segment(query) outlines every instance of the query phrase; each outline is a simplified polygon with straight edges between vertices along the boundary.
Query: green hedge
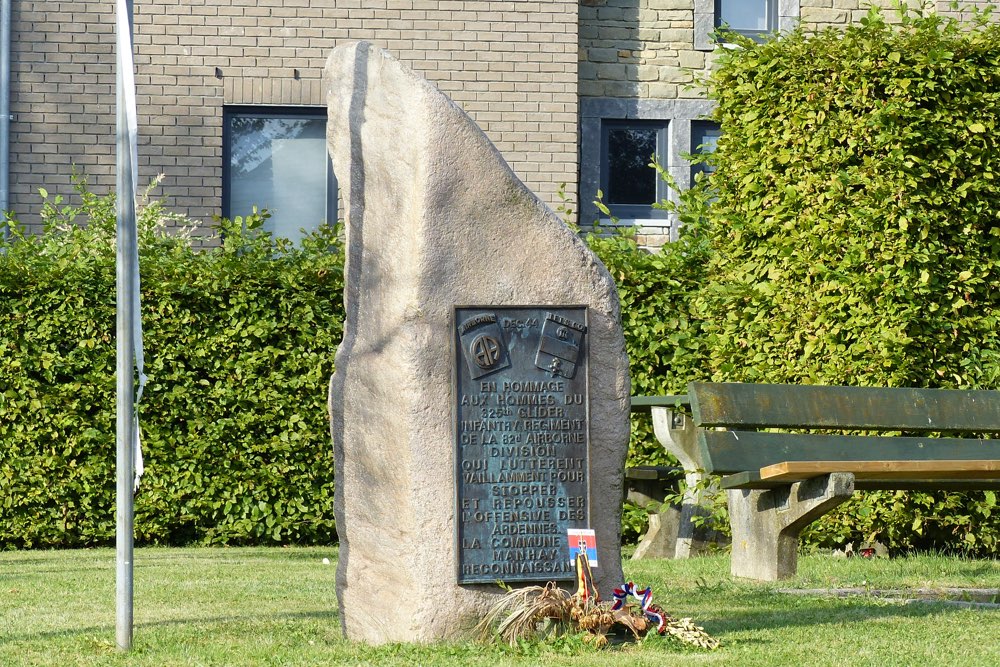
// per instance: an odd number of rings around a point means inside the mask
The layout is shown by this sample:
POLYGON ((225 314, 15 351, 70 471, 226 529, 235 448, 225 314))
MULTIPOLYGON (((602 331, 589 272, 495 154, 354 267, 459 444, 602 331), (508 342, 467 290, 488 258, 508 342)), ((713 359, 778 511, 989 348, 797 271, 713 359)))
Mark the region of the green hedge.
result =
MULTIPOLYGON (((629 362, 633 395, 684 394, 688 381, 703 376, 701 361, 706 355, 702 318, 693 309, 693 297, 703 281, 707 248, 686 233, 680 242, 666 247, 659 253, 650 253, 640 247, 631 234, 592 235, 587 238, 588 245, 603 261, 616 281, 621 302, 622 322, 629 362)), ((648 415, 634 414, 628 466, 671 464, 663 448, 656 442, 648 415)))
MULTIPOLYGON (((256 232, 262 216, 218 223, 225 242, 221 247, 199 248, 198 240, 176 229, 186 222, 171 215, 157 202, 148 202, 139 215, 143 314, 148 382, 141 407, 141 432, 147 470, 136 498, 136 536, 139 544, 272 544, 329 542, 336 539, 332 508, 334 475, 325 404, 327 383, 342 330, 343 270, 338 238, 329 233, 309 238, 300 250, 256 232)), ((67 206, 43 191, 45 232, 37 237, 14 233, 0 254, 0 549, 107 545, 114 539, 115 439, 115 275, 113 198, 93 196, 80 182, 81 205, 67 206)), ((684 346, 698 344, 697 325, 683 312, 664 318, 698 282, 693 263, 673 255, 650 255, 626 237, 589 239, 619 281, 635 391, 659 392, 668 373, 686 377, 684 346)), ((664 462, 663 452, 652 441, 648 424, 639 423, 629 465, 664 462)))
MULTIPOLYGON (((875 10, 847 30, 795 31, 760 45, 733 35, 740 48, 724 50, 708 83, 722 135, 711 161, 717 170, 682 196, 676 207, 688 222, 682 242, 666 248, 658 259, 683 285, 664 302, 652 296, 662 319, 682 323, 697 336, 675 351, 666 373, 659 367, 670 350, 646 356, 663 391, 678 392, 691 379, 756 382, 1000 389, 1000 150, 1000 27, 982 21, 964 26, 938 15, 904 14, 891 24, 875 10)), ((993 491, 964 494, 885 492, 859 495, 812 526, 807 536, 813 544, 829 546, 852 540, 879 539, 897 550, 930 547, 992 552, 1000 543, 1000 516, 993 491)), ((680 332, 673 323, 663 332, 649 327, 643 336, 652 350, 663 350, 663 336, 680 332)), ((647 389, 640 368, 638 389, 647 389)))
MULTIPOLYGON (((148 383, 141 407, 141 432, 147 470, 136 498, 136 534, 138 543, 298 543, 334 541, 332 456, 324 398, 342 323, 342 264, 332 236, 314 236, 299 250, 243 228, 259 225, 260 215, 225 225, 223 246, 199 251, 188 235, 164 234, 162 223, 169 217, 156 202, 143 208, 140 221, 141 277, 148 383)), ((45 205, 46 232, 37 238, 14 234, 0 255, 0 512, 0 548, 84 546, 109 543, 114 537, 115 393, 114 217, 112 199, 95 197, 82 190, 83 205, 66 208, 56 197, 45 205)))

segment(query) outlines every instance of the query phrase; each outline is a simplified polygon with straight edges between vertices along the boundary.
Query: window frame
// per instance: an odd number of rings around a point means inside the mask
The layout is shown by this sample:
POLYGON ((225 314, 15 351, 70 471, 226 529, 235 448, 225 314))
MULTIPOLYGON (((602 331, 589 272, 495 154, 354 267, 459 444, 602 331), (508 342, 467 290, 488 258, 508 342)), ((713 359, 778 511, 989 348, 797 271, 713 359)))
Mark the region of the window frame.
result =
MULTIPOLYGON (((711 51, 722 45, 714 38, 719 14, 717 0, 694 0, 693 14, 694 28, 694 49, 704 51, 711 51)), ((774 6, 774 32, 783 32, 793 30, 799 21, 801 11, 800 0, 768 0, 774 6)))
MULTIPOLYGON (((736 33, 757 41, 763 41, 767 36, 776 32, 779 30, 779 25, 778 0, 764 0, 767 26, 764 30, 755 30, 741 29, 730 27, 729 29, 736 33)), ((724 24, 722 17, 722 0, 714 0, 714 21, 716 30, 724 24)))
MULTIPOLYGON (((322 120, 326 123, 328 118, 326 107, 316 106, 282 105, 223 105, 222 147, 222 216, 230 220, 233 216, 232 205, 230 200, 232 191, 232 177, 231 152, 232 138, 231 121, 233 117, 270 118, 284 118, 322 120)), ((333 169, 332 159, 327 151, 326 156, 326 220, 318 225, 334 226, 338 219, 338 186, 333 169)))
MULTIPOLYGON (((669 212, 653 209, 658 217, 643 217, 630 218, 619 216, 616 225, 594 203, 598 190, 602 188, 601 164, 602 160, 602 123, 620 120, 630 121, 645 120, 659 121, 667 124, 669 137, 667 155, 661 157, 661 165, 681 190, 690 186, 691 163, 683 157, 691 152, 691 121, 708 117, 716 105, 713 101, 702 98, 632 99, 605 97, 583 97, 580 101, 580 154, 579 209, 578 220, 581 228, 588 231, 610 230, 614 227, 629 227, 644 235, 665 236, 675 241, 678 231, 676 216, 669 212)), ((677 193, 668 188, 661 199, 677 200, 677 193)))
MULTIPOLYGON (((655 156, 658 163, 666 166, 670 152, 669 119, 601 119, 600 189, 604 195, 604 203, 615 217, 633 219, 655 219, 668 217, 666 212, 653 207, 653 204, 659 202, 668 196, 668 189, 661 179, 655 178, 655 200, 649 204, 617 204, 610 201, 610 132, 616 129, 656 129, 656 141, 655 156)), ((655 177, 652 167, 649 172, 655 177)))
MULTIPOLYGON (((712 128, 721 136, 721 129, 719 123, 705 119, 697 119, 691 121, 690 128, 690 155, 704 154, 711 151, 702 151, 699 147, 705 143, 696 141, 696 136, 705 137, 705 129, 712 128)), ((694 184, 697 174, 705 174, 705 178, 716 170, 708 166, 704 163, 690 164, 691 174, 691 184, 694 184)))

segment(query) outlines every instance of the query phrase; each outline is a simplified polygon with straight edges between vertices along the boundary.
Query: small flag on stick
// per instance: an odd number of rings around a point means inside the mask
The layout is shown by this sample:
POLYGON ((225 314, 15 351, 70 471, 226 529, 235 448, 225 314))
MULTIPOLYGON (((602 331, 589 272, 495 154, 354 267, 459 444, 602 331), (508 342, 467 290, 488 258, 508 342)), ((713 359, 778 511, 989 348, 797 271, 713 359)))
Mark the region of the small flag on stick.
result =
POLYGON ((598 560, 596 544, 596 537, 594 529, 567 529, 569 553, 570 563, 576 562, 577 555, 581 552, 586 555, 590 566, 594 567, 598 567, 598 560))

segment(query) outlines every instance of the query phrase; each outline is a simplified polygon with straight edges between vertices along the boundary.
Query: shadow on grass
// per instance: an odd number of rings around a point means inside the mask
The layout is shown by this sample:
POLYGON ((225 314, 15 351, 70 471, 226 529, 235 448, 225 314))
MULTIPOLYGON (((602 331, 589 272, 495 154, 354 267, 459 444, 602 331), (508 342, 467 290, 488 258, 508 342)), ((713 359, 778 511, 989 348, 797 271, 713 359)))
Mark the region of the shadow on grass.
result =
MULTIPOLYGON (((277 613, 269 615, 221 616, 190 619, 175 619, 135 623, 134 629, 169 627, 188 625, 195 627, 207 625, 267 621, 308 620, 324 620, 339 624, 337 609, 327 611, 277 613)), ((96 634, 104 634, 113 635, 115 630, 114 626, 89 626, 89 627, 0 636, 0 646, 26 641, 32 642, 58 638, 64 638, 77 636, 86 637, 96 634)))
POLYGON ((988 576, 995 577, 1000 567, 1000 560, 994 561, 977 561, 976 565, 967 571, 965 567, 971 567, 964 565, 960 570, 962 575, 972 578, 983 578, 988 576))
POLYGON ((137 568, 143 565, 157 566, 165 564, 174 565, 179 561, 183 561, 229 565, 258 561, 279 562, 283 561, 296 562, 310 562, 321 563, 324 557, 330 559, 335 565, 339 548, 335 545, 325 546, 298 547, 287 549, 268 547, 239 547, 232 550, 228 547, 179 548, 175 549, 165 548, 149 551, 137 550, 135 560, 137 568))
MULTIPOLYGON (((738 632, 781 629, 786 628, 831 625, 848 625, 854 623, 867 623, 877 619, 906 618, 917 619, 949 613, 968 613, 969 609, 938 601, 892 602, 874 597, 852 598, 820 597, 816 598, 800 598, 793 601, 776 592, 756 601, 756 605, 767 605, 771 607, 751 606, 736 609, 723 603, 723 609, 713 619, 703 618, 705 629, 715 636, 723 638, 727 635, 738 632)), ((740 642, 765 642, 767 640, 755 639, 740 642)), ((981 613, 993 613, 984 609, 981 613)))
MULTIPOLYGON (((21 578, 35 578, 45 575, 67 575, 76 578, 79 573, 88 572, 104 572, 113 573, 116 565, 112 562, 106 566, 98 565, 83 565, 69 564, 65 566, 58 566, 46 567, 32 566, 28 572, 19 572, 16 567, 21 565, 21 563, 13 564, 13 569, 9 569, 0 576, 0 580, 6 581, 21 578)), ((51 565, 51 560, 45 562, 51 565)))

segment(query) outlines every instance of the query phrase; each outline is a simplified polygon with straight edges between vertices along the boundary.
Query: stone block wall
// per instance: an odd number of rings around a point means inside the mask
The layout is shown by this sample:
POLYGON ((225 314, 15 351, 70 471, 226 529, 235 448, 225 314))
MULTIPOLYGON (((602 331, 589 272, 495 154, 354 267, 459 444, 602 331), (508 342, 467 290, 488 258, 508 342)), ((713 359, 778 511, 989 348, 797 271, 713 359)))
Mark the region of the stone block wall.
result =
MULTIPOLYGON (((890 19, 895 16, 894 0, 800 0, 802 24, 808 28, 820 28, 830 26, 842 26, 861 19, 867 12, 870 5, 882 7, 890 19)), ((988 5, 993 4, 992 0, 959 0, 959 10, 953 9, 951 0, 938 0, 929 3, 924 0, 907 0, 907 4, 913 8, 942 14, 965 20, 971 19, 974 9, 985 9, 988 5)))
POLYGON ((700 90, 688 88, 694 81, 694 72, 705 69, 710 56, 694 49, 694 29, 693 0, 580 0, 580 97, 598 97, 655 99, 696 98, 701 96, 700 90))
MULTIPOLYGON (((168 195, 173 209, 203 221, 222 211, 222 114, 224 105, 325 105, 320 79, 325 60, 334 45, 347 40, 369 40, 385 48, 443 89, 481 125, 519 176, 549 204, 557 204, 560 183, 573 198, 577 179, 578 0, 144 0, 134 3, 139 125, 140 184, 164 174, 161 192, 168 195)), ((38 187, 68 195, 74 165, 99 193, 114 188, 115 150, 114 3, 44 1, 13 2, 10 205, 21 222, 37 229, 39 208, 38 187)))
MULTIPOLYGON (((801 0, 801 19, 804 26, 808 29, 817 29, 830 26, 843 26, 859 20, 867 14, 869 6, 882 7, 886 15, 891 20, 895 14, 894 4, 893 0, 801 0)), ((926 3, 921 0, 907 0, 912 7, 923 7, 926 3)), ((949 5, 946 1, 937 3, 943 7, 949 5)))
MULTIPOLYGON (((983 10, 992 5, 996 5, 995 0, 960 0, 958 10, 953 9, 951 0, 936 0, 936 8, 939 13, 955 17, 964 20, 970 20, 973 15, 973 9, 983 10)), ((992 20, 1000 20, 1000 17, 995 12, 992 17, 992 20)))
MULTIPOLYGON (((698 76, 711 67, 713 46, 700 45, 702 34, 708 29, 701 23, 712 20, 713 0, 580 0, 579 18, 580 62, 580 97, 657 99, 700 98, 704 94, 697 84, 698 76)), ((863 17, 871 4, 886 8, 887 14, 892 15, 893 0, 779 0, 779 24, 782 29, 790 28, 800 22, 809 29, 846 25, 863 17)), ((950 0, 937 0, 936 10, 946 14, 968 17, 969 11, 956 12, 950 9, 950 0)), ((961 0, 962 7, 987 7, 989 0, 961 0)), ((924 0, 908 0, 912 6, 924 6, 924 0)))
MULTIPOLYGON (((438 85, 469 112, 495 142, 518 175, 551 205, 558 205, 560 183, 581 211, 580 222, 591 222, 595 176, 593 130, 609 107, 624 118, 676 118, 673 167, 680 177, 687 177, 678 152, 690 147, 684 128, 706 112, 697 76, 712 66, 713 52, 704 42, 714 0, 282 0, 144 0, 134 3, 140 134, 140 184, 165 175, 159 193, 168 195, 174 209, 203 221, 222 211, 222 112, 224 105, 324 105, 319 75, 328 52, 341 41, 365 39, 384 47, 438 85)), ((10 209, 30 228, 39 226, 39 187, 67 196, 74 167, 101 193, 114 185, 114 3, 27 0, 13 4, 12 27, 10 209)), ((783 28, 800 20, 809 27, 843 25, 864 15, 868 0, 779 0, 779 22, 783 28)), ((651 245, 672 234, 662 224, 649 229, 651 245)), ((936 11, 954 14, 947 0, 937 0, 936 11)), ((987 0, 963 0, 963 6, 986 7, 987 0)))

